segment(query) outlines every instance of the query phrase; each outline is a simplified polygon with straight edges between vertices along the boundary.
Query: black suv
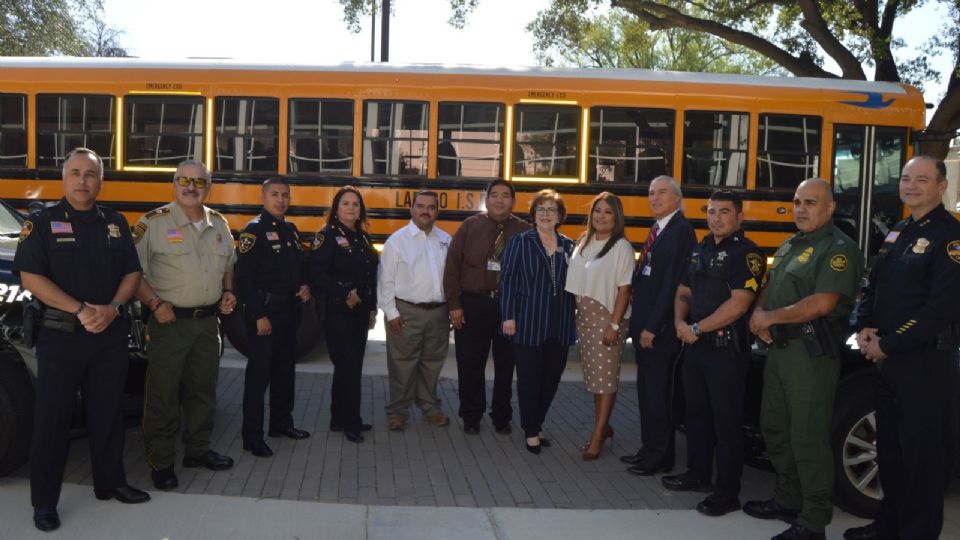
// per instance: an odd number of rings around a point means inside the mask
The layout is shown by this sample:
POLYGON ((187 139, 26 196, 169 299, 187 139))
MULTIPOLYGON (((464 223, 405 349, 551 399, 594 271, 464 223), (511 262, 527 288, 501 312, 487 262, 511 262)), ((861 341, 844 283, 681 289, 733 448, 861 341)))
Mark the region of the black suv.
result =
MULTIPOLYGON (((32 430, 34 397, 33 384, 37 367, 33 350, 22 346, 23 327, 22 320, 23 302, 32 300, 30 293, 22 289, 18 277, 11 273, 12 264, 24 218, 15 209, 0 200, 0 476, 5 476, 22 466, 27 460, 32 430)), ((133 313, 129 337, 129 353, 130 363, 123 404, 124 419, 128 426, 138 422, 142 406, 143 384, 146 367, 146 358, 143 347, 143 325, 138 315, 139 303, 131 305, 133 313)), ((73 435, 80 436, 84 430, 83 394, 78 391, 77 404, 74 410, 73 435)))

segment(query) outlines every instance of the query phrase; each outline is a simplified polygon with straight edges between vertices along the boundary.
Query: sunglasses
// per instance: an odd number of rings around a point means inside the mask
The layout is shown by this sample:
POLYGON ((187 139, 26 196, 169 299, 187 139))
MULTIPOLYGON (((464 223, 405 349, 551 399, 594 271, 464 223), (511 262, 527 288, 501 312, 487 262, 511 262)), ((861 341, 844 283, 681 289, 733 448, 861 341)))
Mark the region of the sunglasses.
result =
POLYGON ((187 187, 191 185, 191 184, 198 189, 203 189, 207 187, 210 181, 208 179, 201 177, 194 177, 180 176, 175 179, 178 184, 183 187, 187 187))

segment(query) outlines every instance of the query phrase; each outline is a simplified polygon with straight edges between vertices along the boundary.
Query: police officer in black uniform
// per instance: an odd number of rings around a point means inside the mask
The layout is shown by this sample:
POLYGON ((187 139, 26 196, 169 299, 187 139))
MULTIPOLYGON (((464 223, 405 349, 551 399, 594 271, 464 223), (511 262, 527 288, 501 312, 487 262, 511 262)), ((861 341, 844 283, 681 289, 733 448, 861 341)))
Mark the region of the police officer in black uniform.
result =
POLYGON ((886 237, 860 302, 858 342, 862 355, 877 364, 877 443, 880 479, 885 493, 876 523, 847 531, 844 537, 855 539, 873 538, 911 540, 937 539, 943 523, 943 496, 956 458, 958 365, 960 322, 960 224, 941 204, 947 185, 944 162, 929 156, 911 158, 902 171, 899 187, 900 198, 910 211, 910 217, 896 224, 886 237))
POLYGON ((89 149, 79 148, 67 154, 63 167, 63 199, 56 205, 32 214, 24 223, 13 265, 23 284, 43 305, 36 342, 37 372, 33 436, 30 462, 31 490, 35 527, 46 532, 61 526, 57 509, 68 451, 70 430, 78 386, 82 390, 89 439, 95 497, 101 500, 115 499, 124 503, 148 502, 149 494, 129 486, 124 472, 121 400, 128 366, 127 337, 129 328, 124 307, 138 287, 141 271, 130 230, 125 218, 113 210, 95 204, 103 179, 102 159, 89 149))
POLYGON ((745 389, 750 350, 746 317, 762 281, 765 265, 763 254, 756 244, 744 236, 741 227, 743 216, 741 199, 735 192, 720 190, 710 196, 707 213, 710 233, 694 248, 689 268, 678 287, 675 300, 675 325, 678 337, 685 343, 682 372, 686 405, 685 419, 688 443, 687 472, 662 478, 662 484, 669 490, 713 492, 696 506, 699 512, 712 516, 719 516, 740 509, 739 495, 744 455, 742 430, 745 389), (715 485, 711 485, 714 451, 717 459, 717 476, 715 485))
POLYGON ((310 280, 314 291, 324 294, 326 298, 324 324, 327 346, 334 368, 331 397, 331 416, 330 427, 332 431, 343 431, 347 441, 363 442, 361 432, 371 429, 370 425, 363 423, 360 415, 361 373, 368 331, 375 326, 377 309, 376 304, 376 283, 378 256, 364 227, 366 220, 366 210, 359 189, 346 185, 336 193, 332 203, 326 226, 317 233, 310 259, 310 280))
POLYGON ((270 421, 268 434, 272 437, 285 436, 296 440, 310 437, 308 432, 294 427, 292 412, 293 408, 298 304, 310 300, 310 289, 305 280, 306 259, 296 226, 284 218, 290 204, 290 187, 282 178, 274 177, 263 182, 261 192, 264 211, 259 216, 248 223, 239 236, 236 277, 240 301, 243 305, 250 352, 245 375, 242 435, 244 449, 259 457, 268 457, 274 454, 263 438, 264 392, 270 386, 270 421))

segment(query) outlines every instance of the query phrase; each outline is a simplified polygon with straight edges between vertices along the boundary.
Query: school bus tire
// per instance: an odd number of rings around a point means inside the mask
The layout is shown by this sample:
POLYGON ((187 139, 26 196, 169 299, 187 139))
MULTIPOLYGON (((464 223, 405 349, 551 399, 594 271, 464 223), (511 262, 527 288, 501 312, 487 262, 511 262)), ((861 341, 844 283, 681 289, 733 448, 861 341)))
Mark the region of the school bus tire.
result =
MULTIPOLYGON (((296 355, 299 360, 313 349, 322 334, 321 320, 316 307, 316 300, 312 299, 300 307, 300 318, 297 331, 297 342, 296 355)), ((238 309, 229 315, 221 317, 223 333, 237 351, 246 356, 249 351, 247 332, 242 309, 238 309)))
POLYGON ((0 344, 0 478, 16 470, 27 461, 32 431, 33 409, 33 384, 28 371, 15 349, 5 341, 0 344))

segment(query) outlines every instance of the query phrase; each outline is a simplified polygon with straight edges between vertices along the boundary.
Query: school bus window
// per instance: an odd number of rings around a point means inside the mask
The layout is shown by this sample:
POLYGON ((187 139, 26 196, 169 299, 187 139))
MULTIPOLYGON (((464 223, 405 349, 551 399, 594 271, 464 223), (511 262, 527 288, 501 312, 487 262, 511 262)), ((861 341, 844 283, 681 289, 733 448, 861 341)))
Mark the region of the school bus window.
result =
POLYGON ((37 167, 61 167, 67 153, 73 149, 82 146, 96 151, 102 158, 105 170, 115 168, 114 157, 115 142, 114 123, 114 96, 41 94, 36 97, 37 137, 37 167))
POLYGON ((541 176, 574 177, 578 176, 578 147, 580 108, 573 106, 529 105, 518 105, 515 110, 514 119, 515 127, 515 142, 513 156, 513 174, 519 176, 541 176))
POLYGON ((348 100, 290 99, 289 106, 288 170, 292 174, 316 173, 339 174, 351 174, 353 166, 354 103, 348 100))
POLYGON ((757 188, 766 188, 794 190, 799 183, 806 179, 818 176, 821 149, 822 119, 816 116, 805 116, 774 114, 760 114, 759 118, 758 131, 757 170, 757 188))
POLYGON ((27 127, 26 122, 27 116, 26 111, 27 105, 26 96, 21 94, 0 94, 0 167, 22 167, 27 165, 27 127))
POLYGON ((590 136, 588 178, 589 182, 616 183, 634 183, 648 182, 660 175, 673 175, 673 154, 675 130, 675 112, 671 110, 604 107, 592 107, 590 115, 590 136))
POLYGON ((127 96, 125 100, 126 137, 125 144, 125 164, 132 166, 159 166, 172 167, 187 159, 202 160, 203 153, 204 103, 203 97, 167 96, 127 96))
POLYGON ((366 101, 364 105, 363 132, 363 174, 409 175, 425 176, 427 171, 428 118, 428 104, 419 102, 389 101, 366 101))
POLYGON ((279 100, 272 98, 242 98, 217 98, 215 109, 216 150, 214 166, 216 171, 235 172, 276 172, 278 167, 279 117, 279 100))
POLYGON ((437 162, 438 177, 469 177, 492 178, 499 177, 501 173, 501 163, 503 154, 502 135, 504 128, 504 105, 491 103, 443 103, 439 103, 437 162))
POLYGON ((684 148, 683 183, 703 185, 741 187, 745 185, 747 165, 747 155, 749 131, 749 115, 745 113, 705 111, 687 111, 684 118, 684 148))

